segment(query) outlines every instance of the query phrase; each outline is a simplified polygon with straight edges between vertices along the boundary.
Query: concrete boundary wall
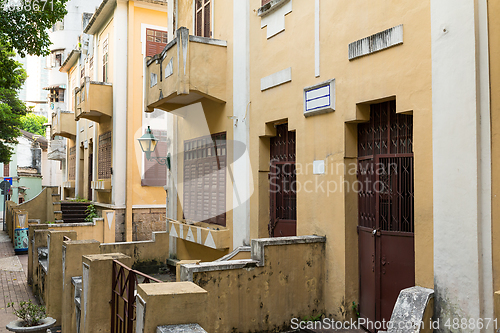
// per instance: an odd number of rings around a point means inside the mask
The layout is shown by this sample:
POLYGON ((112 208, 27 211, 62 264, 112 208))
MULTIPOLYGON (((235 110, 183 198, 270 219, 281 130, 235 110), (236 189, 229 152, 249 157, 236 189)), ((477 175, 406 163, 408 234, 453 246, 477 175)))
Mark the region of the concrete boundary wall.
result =
POLYGON ((30 219, 38 219, 43 222, 50 221, 54 221, 54 215, 52 194, 58 194, 58 187, 45 187, 38 195, 31 199, 19 205, 14 202, 8 201, 6 216, 6 223, 9 230, 9 234, 12 238, 11 232, 13 229, 12 210, 21 210, 28 211, 30 219))
POLYGON ((184 264, 180 266, 181 282, 162 284, 151 286, 140 284, 137 290, 143 304, 136 309, 144 312, 136 316, 142 318, 142 322, 137 322, 137 329, 143 329, 143 333, 156 332, 156 327, 161 325, 182 324, 197 322, 208 332, 259 332, 284 331, 290 327, 292 318, 300 318, 324 313, 325 255, 325 237, 315 236, 299 236, 292 237, 257 239, 252 240, 251 259, 223 261, 194 264, 184 264), (166 307, 149 306, 158 303, 155 298, 162 298, 166 303, 170 299, 175 299, 177 294, 186 296, 186 305, 177 310, 166 307), (202 289, 192 288, 190 283, 202 289))
MULTIPOLYGON (((96 240, 78 240, 79 235, 77 231, 64 229, 81 224, 59 224, 58 228, 48 229, 49 225, 30 225, 29 237, 32 241, 29 250, 28 277, 32 283, 34 293, 39 296, 42 302, 46 305, 48 314, 57 319, 62 325, 65 331, 72 332, 76 330, 76 323, 74 297, 74 290, 71 285, 71 277, 82 276, 82 257, 88 255, 108 255, 114 253, 122 253, 131 259, 126 263, 141 271, 150 267, 156 268, 165 264, 169 254, 169 236, 167 232, 153 232, 153 240, 148 241, 117 243, 101 243, 96 240), (47 247, 48 256, 47 267, 45 271, 39 259, 38 250, 47 247), (71 240, 63 240, 65 235, 71 240)), ((87 225, 95 226, 96 218, 93 223, 87 225)))

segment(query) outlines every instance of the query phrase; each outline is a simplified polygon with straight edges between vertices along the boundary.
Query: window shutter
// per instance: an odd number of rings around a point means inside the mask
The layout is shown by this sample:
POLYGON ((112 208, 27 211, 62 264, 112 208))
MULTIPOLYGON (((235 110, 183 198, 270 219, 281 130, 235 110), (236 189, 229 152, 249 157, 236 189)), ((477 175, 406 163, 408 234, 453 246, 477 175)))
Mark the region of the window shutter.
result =
POLYGON ((197 12, 196 17, 196 35, 198 36, 202 36, 202 12, 201 10, 197 12))
POLYGON ((226 226, 226 133, 220 133, 211 136, 198 138, 193 140, 189 140, 184 142, 184 196, 183 212, 186 219, 193 221, 217 224, 226 226))
POLYGON ((211 26, 211 0, 196 0, 195 19, 195 35, 203 37, 208 37, 208 38, 212 37, 211 26))
POLYGON ((211 15, 210 4, 210 0, 205 0, 204 11, 204 32, 203 36, 206 37, 211 37, 211 15))
POLYGON ((10 165, 9 163, 5 163, 4 166, 3 176, 5 177, 9 177, 9 165, 10 165))
POLYGON ((146 56, 151 57, 159 53, 161 53, 167 44, 168 40, 168 35, 166 31, 155 30, 151 29, 146 29, 146 56))

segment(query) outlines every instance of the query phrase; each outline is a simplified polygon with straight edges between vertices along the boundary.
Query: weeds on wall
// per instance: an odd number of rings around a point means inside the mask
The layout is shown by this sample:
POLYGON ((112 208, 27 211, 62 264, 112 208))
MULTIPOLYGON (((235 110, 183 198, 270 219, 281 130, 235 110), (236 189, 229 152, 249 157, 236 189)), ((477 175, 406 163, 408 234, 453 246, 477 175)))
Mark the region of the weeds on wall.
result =
POLYGON ((86 214, 85 221, 88 222, 93 222, 93 219, 99 217, 97 213, 97 211, 94 205, 92 205, 92 204, 88 206, 85 212, 86 214))
POLYGON ((79 197, 75 198, 74 198, 68 201, 75 202, 89 202, 89 200, 79 197))
POLYGON ((352 309, 353 313, 357 316, 355 317, 358 318, 360 317, 359 309, 359 305, 354 302, 353 300, 352 305, 352 309))
POLYGON ((306 322, 310 321, 313 322, 320 321, 322 319, 323 313, 320 313, 316 315, 306 316, 302 319, 302 322, 306 322))

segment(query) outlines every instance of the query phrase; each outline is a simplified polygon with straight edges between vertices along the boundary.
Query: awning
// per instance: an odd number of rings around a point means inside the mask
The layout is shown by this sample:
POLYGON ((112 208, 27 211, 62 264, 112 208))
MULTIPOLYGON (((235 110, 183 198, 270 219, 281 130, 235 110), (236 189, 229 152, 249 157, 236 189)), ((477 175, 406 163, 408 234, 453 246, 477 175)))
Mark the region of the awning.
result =
POLYGON ((58 85, 54 85, 42 88, 44 90, 61 89, 65 90, 66 89, 66 85, 64 84, 60 84, 58 85))
POLYGON ((61 66, 59 70, 61 72, 69 72, 69 71, 79 58, 81 53, 80 50, 77 49, 73 49, 68 56, 64 62, 61 66))

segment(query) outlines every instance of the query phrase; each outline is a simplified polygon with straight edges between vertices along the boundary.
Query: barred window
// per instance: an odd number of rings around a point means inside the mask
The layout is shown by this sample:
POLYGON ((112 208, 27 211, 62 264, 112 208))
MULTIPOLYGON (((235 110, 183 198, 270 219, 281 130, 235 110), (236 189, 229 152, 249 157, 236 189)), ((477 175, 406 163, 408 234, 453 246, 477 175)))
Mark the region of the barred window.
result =
POLYGON ((76 168, 76 146, 74 146, 69 149, 69 158, 68 175, 68 179, 73 181, 75 180, 76 168))
POLYGON ((98 162, 98 179, 110 179, 111 177, 112 157, 111 152, 112 154, 112 141, 111 130, 99 136, 98 162))

